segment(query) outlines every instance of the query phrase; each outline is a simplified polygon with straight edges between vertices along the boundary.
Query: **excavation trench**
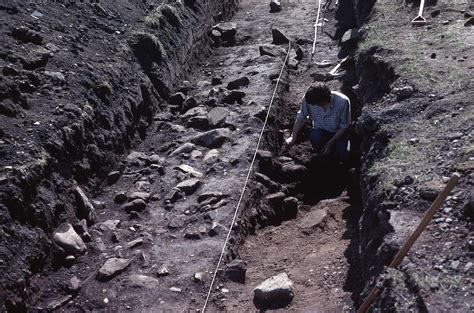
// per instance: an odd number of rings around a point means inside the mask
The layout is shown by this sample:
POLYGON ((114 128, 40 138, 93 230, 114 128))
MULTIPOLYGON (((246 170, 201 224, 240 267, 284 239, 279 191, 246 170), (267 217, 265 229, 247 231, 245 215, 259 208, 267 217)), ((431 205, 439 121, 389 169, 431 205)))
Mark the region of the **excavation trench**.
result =
MULTIPOLYGON (((242 0, 238 11, 232 20, 238 25, 236 38, 215 45, 209 57, 197 61, 175 90, 171 91, 165 108, 153 116, 153 123, 141 132, 142 139, 133 146, 131 152, 91 199, 97 209, 97 222, 87 230, 87 254, 76 258, 72 264, 65 264, 64 259, 57 259, 54 267, 31 278, 32 293, 31 302, 35 309, 87 310, 182 311, 201 308, 237 203, 243 185, 283 59, 286 54, 287 44, 272 45, 272 27, 277 27, 292 39, 291 63, 284 69, 254 170, 226 252, 224 262, 211 295, 208 311, 224 310, 240 312, 254 309, 253 288, 266 278, 284 272, 294 281, 295 298, 288 308, 299 311, 330 311, 353 310, 360 291, 357 223, 360 212, 357 177, 344 172, 336 166, 315 158, 303 134, 301 143, 288 152, 283 152, 281 146, 285 130, 290 129, 302 95, 310 83, 323 77, 334 91, 341 89, 341 80, 327 78, 328 69, 311 64, 309 58, 316 4, 310 0, 284 2, 284 9, 277 14, 268 13, 268 4, 255 0, 242 0), (236 258, 248 263, 245 284, 233 282, 226 275, 226 265, 236 258), (103 263, 112 258, 119 258, 126 266, 109 275, 103 273, 103 263), (298 47, 303 53, 303 58, 297 65, 294 60, 298 47), (78 289, 72 287, 73 282, 80 281, 78 289)), ((320 36, 313 64, 328 59, 333 66, 339 61, 337 43, 327 36, 320 36)), ((326 12, 326 29, 334 29, 334 8, 326 12)), ((147 57, 137 54, 143 68, 147 57)), ((159 90, 163 80, 154 81, 154 88, 159 90)), ((154 75, 151 71, 146 73, 153 82, 154 75)))

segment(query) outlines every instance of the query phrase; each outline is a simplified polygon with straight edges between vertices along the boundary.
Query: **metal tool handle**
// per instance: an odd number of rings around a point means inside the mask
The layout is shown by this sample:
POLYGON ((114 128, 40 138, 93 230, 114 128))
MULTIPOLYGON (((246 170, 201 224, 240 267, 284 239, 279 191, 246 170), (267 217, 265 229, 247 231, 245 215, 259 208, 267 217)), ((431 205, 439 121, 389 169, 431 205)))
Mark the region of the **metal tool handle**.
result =
POLYGON ((417 15, 422 16, 423 14, 425 2, 425 0, 421 0, 419 10, 419 14, 417 15))

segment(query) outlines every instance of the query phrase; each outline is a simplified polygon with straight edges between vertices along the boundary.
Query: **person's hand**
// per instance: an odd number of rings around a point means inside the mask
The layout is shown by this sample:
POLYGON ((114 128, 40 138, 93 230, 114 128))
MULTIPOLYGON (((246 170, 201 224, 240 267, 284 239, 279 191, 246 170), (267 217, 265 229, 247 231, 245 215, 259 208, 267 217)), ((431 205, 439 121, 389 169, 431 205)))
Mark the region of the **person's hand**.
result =
POLYGON ((332 154, 334 146, 332 142, 328 142, 322 149, 321 151, 321 155, 326 156, 330 155, 331 154, 332 154))
POLYGON ((293 136, 291 136, 287 138, 284 143, 286 148, 288 149, 292 146, 294 145, 294 140, 293 136))

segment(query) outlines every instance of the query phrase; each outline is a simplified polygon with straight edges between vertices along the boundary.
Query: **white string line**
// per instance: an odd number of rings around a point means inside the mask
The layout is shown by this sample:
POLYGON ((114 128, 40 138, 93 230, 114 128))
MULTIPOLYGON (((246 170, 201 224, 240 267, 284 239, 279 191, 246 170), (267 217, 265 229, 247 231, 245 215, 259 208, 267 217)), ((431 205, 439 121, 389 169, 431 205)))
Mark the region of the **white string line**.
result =
POLYGON ((315 30, 314 39, 311 56, 311 61, 312 61, 315 51, 317 39, 317 35, 318 31, 317 30, 318 24, 321 8, 321 0, 318 0, 318 10, 315 23, 314 26, 315 30))
POLYGON ((257 144, 245 181, 233 218, 222 249, 217 266, 214 272, 206 299, 201 311, 203 313, 205 312, 212 290, 216 277, 218 271, 224 256, 226 247, 230 238, 231 233, 237 217, 239 210, 241 204, 246 190, 247 185, 251 175, 253 166, 255 162, 258 151, 270 114, 274 99, 286 64, 291 50, 291 40, 288 46, 288 51, 280 72, 269 106, 263 126, 259 136, 257 144))

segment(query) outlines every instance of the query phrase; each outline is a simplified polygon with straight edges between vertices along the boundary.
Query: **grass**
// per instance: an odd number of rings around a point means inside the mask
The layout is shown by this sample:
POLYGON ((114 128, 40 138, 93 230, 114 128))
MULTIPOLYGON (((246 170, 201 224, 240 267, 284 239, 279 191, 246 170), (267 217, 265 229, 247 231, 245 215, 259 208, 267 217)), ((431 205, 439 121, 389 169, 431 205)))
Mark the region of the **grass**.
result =
POLYGON ((175 7, 168 4, 162 4, 155 9, 152 13, 145 17, 144 21, 146 25, 154 29, 158 29, 165 26, 166 22, 173 26, 177 28, 182 27, 183 23, 179 10, 175 7))
MULTIPOLYGON (((417 89, 427 91, 431 89, 460 91, 469 89, 471 77, 470 71, 458 61, 464 57, 469 57, 471 48, 474 44, 474 38, 469 27, 464 27, 462 20, 456 20, 447 25, 441 25, 442 18, 430 18, 429 9, 425 9, 425 15, 428 21, 428 25, 421 27, 411 27, 411 20, 417 13, 416 8, 409 8, 393 1, 383 0, 376 3, 374 19, 365 27, 365 38, 360 44, 360 49, 367 49, 373 46, 381 46, 393 51, 390 61, 395 65, 396 74, 406 77, 410 77, 417 89), (436 58, 431 58, 431 53, 436 53, 436 58), (453 71, 453 67, 465 69, 453 71)), ((467 58, 465 63, 470 62, 467 58)))

